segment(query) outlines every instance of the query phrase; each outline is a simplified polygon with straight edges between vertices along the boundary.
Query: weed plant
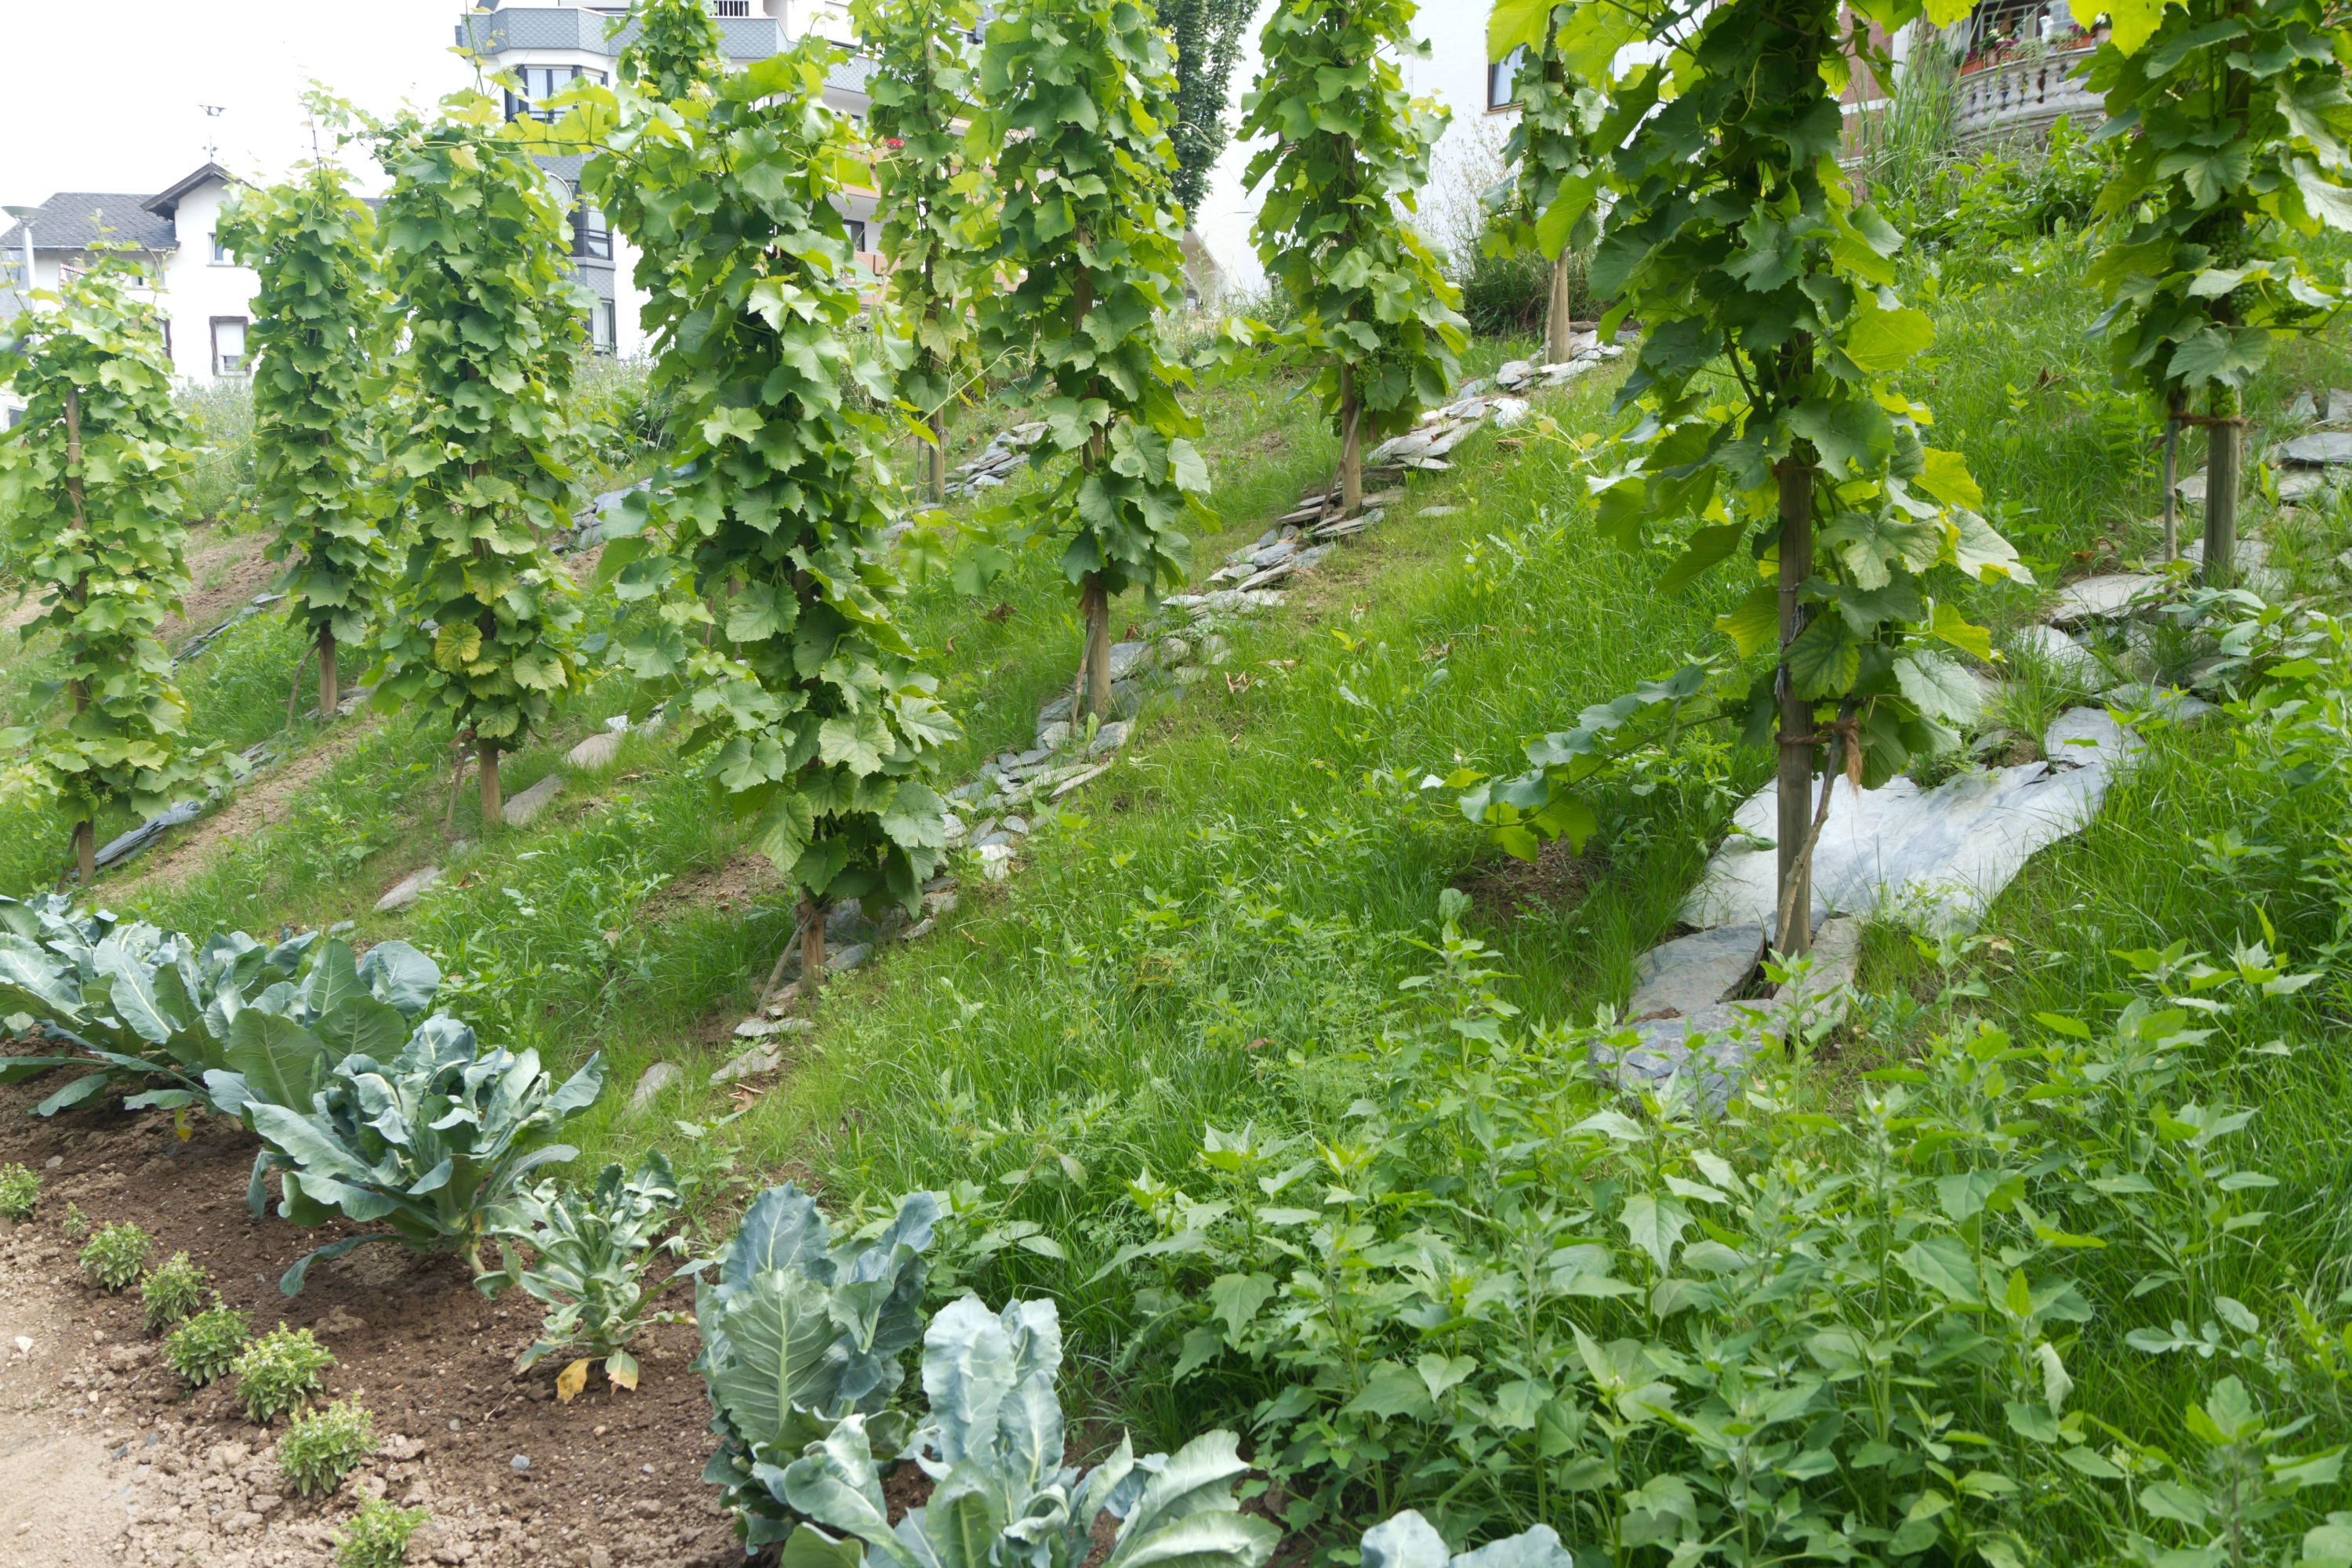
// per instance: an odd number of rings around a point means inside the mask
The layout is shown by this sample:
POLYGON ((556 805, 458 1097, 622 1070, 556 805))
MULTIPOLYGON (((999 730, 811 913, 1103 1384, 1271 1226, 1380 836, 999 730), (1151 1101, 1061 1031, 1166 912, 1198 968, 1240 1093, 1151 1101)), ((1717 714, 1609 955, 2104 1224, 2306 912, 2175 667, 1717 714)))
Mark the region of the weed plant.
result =
POLYGON ((79 1242, 90 1234, 91 1222, 87 1215, 70 1199, 64 1215, 59 1224, 60 1231, 69 1242, 79 1242))
POLYGON ((171 1329, 199 1312, 208 1279, 207 1273, 183 1251, 174 1254, 164 1265, 149 1272, 142 1289, 144 1328, 151 1334, 171 1329))
POLYGON ((321 1385, 320 1373, 336 1363, 333 1355, 318 1343, 309 1329, 289 1330, 281 1322, 277 1329, 251 1342, 235 1360, 231 1369, 238 1380, 237 1397, 252 1424, 265 1426, 279 1416, 300 1407, 321 1385))
POLYGON ((0 1217, 14 1222, 24 1222, 33 1215, 39 1195, 40 1181, 39 1175, 19 1163, 0 1167, 0 1217))
POLYGON ((191 1387, 204 1387, 228 1374, 251 1342, 247 1318, 244 1313, 227 1306, 215 1290, 212 1307, 187 1319, 166 1336, 163 1351, 165 1363, 191 1387))
POLYGON ((152 1239, 133 1223, 122 1222, 106 1225, 92 1236, 77 1255, 79 1267, 100 1289, 110 1292, 119 1291, 140 1279, 153 1247, 152 1239))
POLYGON ((403 1510, 380 1498, 364 1500, 336 1543, 335 1563, 338 1568, 399 1568, 407 1561, 408 1540, 430 1517, 424 1509, 403 1510))
POLYGON ((346 1476, 377 1450, 373 1414, 348 1397, 310 1412, 293 1422, 276 1444, 277 1464, 281 1474, 299 1496, 308 1497, 334 1489, 346 1476))

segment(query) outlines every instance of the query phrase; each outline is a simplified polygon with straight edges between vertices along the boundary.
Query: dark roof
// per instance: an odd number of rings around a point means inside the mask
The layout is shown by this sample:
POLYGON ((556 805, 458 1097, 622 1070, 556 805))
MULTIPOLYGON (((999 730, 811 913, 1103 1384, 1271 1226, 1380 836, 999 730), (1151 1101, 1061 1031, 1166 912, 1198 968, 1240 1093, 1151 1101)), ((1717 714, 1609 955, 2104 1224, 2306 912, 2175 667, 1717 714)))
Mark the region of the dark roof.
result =
MULTIPOLYGON (((33 220, 35 250, 80 250, 101 241, 156 250, 176 249, 175 228, 169 218, 147 210, 148 196, 123 193, 58 193, 40 205, 39 216, 33 220)), ((19 253, 23 244, 23 224, 15 224, 0 238, 0 248, 19 253)))
POLYGON ((145 210, 169 219, 175 216, 177 206, 183 197, 208 180, 216 181, 225 185, 243 183, 215 163, 209 162, 165 190, 142 204, 145 210))

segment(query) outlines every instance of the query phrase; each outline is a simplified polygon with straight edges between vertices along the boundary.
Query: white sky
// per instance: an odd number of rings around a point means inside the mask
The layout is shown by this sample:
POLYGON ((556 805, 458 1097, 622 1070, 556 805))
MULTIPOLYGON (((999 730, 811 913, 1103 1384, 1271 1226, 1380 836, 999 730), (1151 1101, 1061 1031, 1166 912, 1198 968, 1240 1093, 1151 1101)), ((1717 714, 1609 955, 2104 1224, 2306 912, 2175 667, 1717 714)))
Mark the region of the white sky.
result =
MULTIPOLYGON (((310 153, 310 133, 299 98, 310 79, 374 112, 390 113, 405 100, 424 106, 472 79, 467 67, 448 50, 464 0, 0 0, 0 204, 34 205, 58 190, 154 193, 202 164, 207 140, 217 137, 220 163, 237 174, 274 179, 310 153), (208 121, 199 105, 225 105, 226 113, 208 121)), ((382 184, 371 161, 346 157, 366 190, 382 184)))

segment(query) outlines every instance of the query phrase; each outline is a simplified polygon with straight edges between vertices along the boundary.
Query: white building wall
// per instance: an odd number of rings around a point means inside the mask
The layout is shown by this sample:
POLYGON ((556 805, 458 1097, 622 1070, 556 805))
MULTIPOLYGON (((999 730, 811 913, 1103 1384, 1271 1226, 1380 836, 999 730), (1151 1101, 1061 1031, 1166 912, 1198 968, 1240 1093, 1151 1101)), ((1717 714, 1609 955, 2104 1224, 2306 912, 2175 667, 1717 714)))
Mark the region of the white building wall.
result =
POLYGON ((209 182, 181 199, 174 219, 179 248, 163 258, 162 307, 171 324, 172 356, 176 374, 194 379, 213 379, 213 318, 241 318, 249 327, 259 280, 253 269, 214 258, 214 236, 227 189, 209 182))

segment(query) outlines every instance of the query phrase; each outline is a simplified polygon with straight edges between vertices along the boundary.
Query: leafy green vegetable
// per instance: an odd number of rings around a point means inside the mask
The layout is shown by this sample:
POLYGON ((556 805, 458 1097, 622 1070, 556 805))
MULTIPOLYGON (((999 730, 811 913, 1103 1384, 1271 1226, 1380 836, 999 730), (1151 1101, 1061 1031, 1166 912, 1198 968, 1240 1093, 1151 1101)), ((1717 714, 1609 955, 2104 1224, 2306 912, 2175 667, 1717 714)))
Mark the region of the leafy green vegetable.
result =
POLYGON ((205 1386, 227 1374, 251 1339, 247 1315, 226 1305, 215 1290, 213 1307, 188 1319, 166 1336, 163 1348, 164 1360, 181 1378, 192 1386, 205 1386))
POLYGON ((320 1373, 336 1363, 332 1354, 318 1344, 310 1329, 290 1330, 281 1322, 276 1330, 251 1342, 234 1362, 230 1369, 238 1379, 237 1397, 251 1422, 261 1426, 300 1406, 321 1387, 320 1373))
POLYGON ((310 1266, 372 1241, 397 1239, 416 1249, 461 1249, 480 1274, 479 1246, 495 1212, 511 1203, 528 1173, 544 1164, 574 1157, 575 1148, 552 1142, 565 1121, 590 1106, 603 1088, 601 1054, 556 1089, 530 1048, 520 1055, 478 1044, 471 1030, 445 1016, 426 1019, 389 1063, 355 1052, 331 1068, 307 1110, 247 1100, 244 1113, 266 1143, 268 1163, 284 1172, 278 1213, 298 1225, 320 1226, 339 1214, 356 1222, 384 1222, 390 1231, 348 1237, 310 1253, 291 1266, 279 1283, 286 1295, 299 1293, 310 1266))
MULTIPOLYGON (((578 1347, 589 1357, 604 1357, 606 1374, 617 1386, 635 1388, 639 1367, 626 1348, 638 1331, 650 1323, 680 1321, 681 1313, 647 1313, 648 1300, 641 1283, 652 1238, 677 1213, 682 1200, 667 1161, 659 1151, 651 1151, 632 1176, 616 1163, 604 1166, 592 1190, 584 1192, 551 1182, 522 1191, 485 1228, 500 1241, 504 1268, 476 1279, 484 1295, 494 1300, 501 1289, 513 1284, 551 1308, 538 1340, 518 1356, 514 1368, 520 1373, 549 1354, 578 1347), (526 1267, 513 1243, 528 1244, 535 1260, 526 1267)), ((681 1235, 663 1245, 673 1253, 684 1251, 681 1235)), ((568 1402, 573 1391, 559 1384, 559 1394, 568 1402)))
POLYGON ((350 1398, 309 1413, 294 1422, 275 1445, 278 1468, 298 1494, 306 1497, 332 1489, 378 1447, 372 1414, 350 1398))
POLYGON ((897 1357, 920 1337, 925 1265, 920 1255, 930 1244, 940 1207, 929 1193, 908 1194, 888 1225, 868 1241, 854 1237, 837 1242, 814 1200, 790 1182, 755 1199, 737 1233, 715 1258, 716 1279, 698 1279, 696 1313, 704 1348, 693 1364, 709 1387, 720 1446, 704 1470, 704 1482, 721 1488, 747 1548, 786 1540, 794 1516, 780 1488, 781 1468, 845 1418, 871 1418, 877 1440, 888 1448, 908 1431, 904 1415, 885 1408, 904 1376, 897 1357))
POLYGON ((1261 1568, 1283 1533, 1270 1520, 1239 1513, 1232 1482, 1248 1472, 1232 1432, 1205 1433, 1172 1455, 1136 1458, 1125 1436, 1112 1458, 1091 1471, 1063 1466, 1064 1422, 1054 1383, 1063 1357, 1057 1310, 1051 1301, 1012 1302, 999 1315, 969 1295, 943 1309, 924 1334, 923 1380, 930 1415, 915 1439, 914 1457, 936 1484, 928 1502, 890 1526, 880 1489, 876 1436, 866 1415, 851 1415, 782 1471, 763 1464, 760 1476, 812 1521, 794 1531, 782 1560, 797 1567, 862 1562, 856 1542, 896 1568, 980 1568, 1016 1560, 1043 1568, 1079 1568, 1092 1555, 1097 1519, 1106 1512, 1120 1521, 1101 1568, 1179 1560, 1198 1568, 1261 1568))
POLYGON ((121 1222, 106 1225, 89 1239, 78 1255, 79 1265, 103 1290, 119 1291, 140 1279, 153 1247, 152 1238, 133 1223, 121 1222))

